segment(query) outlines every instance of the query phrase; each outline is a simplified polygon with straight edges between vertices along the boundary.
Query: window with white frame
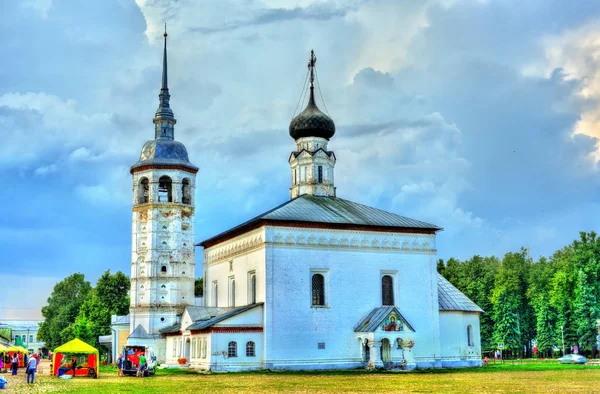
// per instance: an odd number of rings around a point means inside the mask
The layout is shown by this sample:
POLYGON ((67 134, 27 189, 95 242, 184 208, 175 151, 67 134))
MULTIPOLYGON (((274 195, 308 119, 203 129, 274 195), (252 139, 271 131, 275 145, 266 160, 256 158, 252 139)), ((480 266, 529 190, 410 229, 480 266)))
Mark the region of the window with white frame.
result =
POLYGON ((394 270, 381 270, 380 273, 381 304, 384 306, 391 306, 398 305, 397 285, 398 281, 398 271, 394 270))
POLYGON ((254 357, 255 355, 255 343, 252 341, 250 341, 246 343, 246 356, 249 357, 254 357))
POLYGON ((177 340, 173 338, 172 343, 173 341, 172 356, 172 357, 176 357, 177 355, 177 340))
POLYGON ((394 306, 394 295, 393 280, 392 276, 388 275, 384 275, 381 279, 382 293, 382 305, 387 306, 394 306))
POLYGON ((231 341, 228 345, 228 356, 229 358, 233 357, 237 357, 237 344, 235 341, 231 341))
POLYGON ((195 339, 191 339, 191 345, 190 343, 191 351, 191 358, 195 358, 195 341, 196 341, 195 339))
POLYGON ((206 358, 207 354, 207 350, 208 344, 207 338, 204 338, 203 342, 202 357, 202 358, 206 358))
POLYGON ((328 302, 328 270, 324 269, 311 269, 311 275, 310 279, 311 289, 311 307, 326 307, 328 302))

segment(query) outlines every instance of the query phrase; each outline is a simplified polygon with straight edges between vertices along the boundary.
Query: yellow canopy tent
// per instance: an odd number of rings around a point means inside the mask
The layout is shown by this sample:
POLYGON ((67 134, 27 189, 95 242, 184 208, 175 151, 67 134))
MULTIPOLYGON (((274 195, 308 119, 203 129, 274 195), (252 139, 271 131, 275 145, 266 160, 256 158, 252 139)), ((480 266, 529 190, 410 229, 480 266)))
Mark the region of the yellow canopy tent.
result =
POLYGON ((0 353, 4 353, 6 351, 7 347, 1 344, 0 345, 0 353))
POLYGON ((53 361, 53 374, 56 376, 73 373, 72 364, 72 358, 68 357, 76 356, 77 363, 76 376, 88 376, 97 377, 99 361, 99 353, 97 349, 77 338, 58 347, 54 350, 53 361), (88 356, 83 358, 79 356, 88 356))
POLYGON ((8 353, 20 353, 27 354, 28 352, 28 350, 21 346, 13 346, 6 348, 4 351, 8 353))
POLYGON ((9 347, 4 350, 5 354, 7 354, 12 358, 16 353, 18 356, 19 361, 18 363, 18 367, 24 367, 25 363, 25 360, 24 355, 28 354, 28 350, 21 346, 18 346, 14 345, 10 347, 9 347))

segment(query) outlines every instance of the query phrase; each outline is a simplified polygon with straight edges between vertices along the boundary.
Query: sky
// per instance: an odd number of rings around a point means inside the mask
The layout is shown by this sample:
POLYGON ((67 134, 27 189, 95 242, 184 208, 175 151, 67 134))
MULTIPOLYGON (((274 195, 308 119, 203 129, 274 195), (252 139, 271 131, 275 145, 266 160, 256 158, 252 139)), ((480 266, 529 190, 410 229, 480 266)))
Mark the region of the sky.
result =
MULTIPOLYGON (((178 119, 174 137, 186 145, 191 162, 198 166, 196 197, 196 241, 201 241, 289 200, 290 174, 287 160, 295 145, 287 130, 302 91, 310 49, 316 52, 319 83, 327 109, 338 128, 328 147, 336 153, 336 188, 340 197, 441 226, 437 239, 438 257, 466 259, 476 254, 501 256, 528 246, 534 259, 550 255, 575 240, 580 232, 600 229, 600 2, 585 0, 300 0, 206 0, 114 0, 94 1, 24 0, 0 2, 0 44, 5 55, 0 63, 0 178, 3 184, 0 211, 0 277, 7 286, 0 300, 0 319, 37 318, 55 283, 79 271, 93 284, 105 270, 129 272, 131 253, 131 165, 137 162, 143 144, 155 135, 152 120, 158 104, 164 22, 168 27, 170 106, 178 119)), ((203 254, 197 248, 198 268, 203 254)))

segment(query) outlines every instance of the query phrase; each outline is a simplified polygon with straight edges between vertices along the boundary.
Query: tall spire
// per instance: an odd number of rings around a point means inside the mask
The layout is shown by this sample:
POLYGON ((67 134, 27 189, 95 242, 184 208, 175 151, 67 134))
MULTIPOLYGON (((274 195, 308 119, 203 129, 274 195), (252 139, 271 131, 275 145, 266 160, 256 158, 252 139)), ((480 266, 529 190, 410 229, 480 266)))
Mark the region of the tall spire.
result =
POLYGON ((165 30, 163 35, 164 37, 164 47, 163 60, 162 81, 162 86, 161 90, 167 92, 168 94, 167 67, 167 37, 168 35, 166 29, 166 22, 165 24, 165 30))
POLYGON ((314 53, 314 50, 311 50, 311 53, 310 58, 308 63, 308 67, 310 71, 310 88, 309 105, 312 104, 316 106, 315 104, 314 95, 314 87, 315 71, 316 63, 317 59, 314 53))
POLYGON ((166 25, 165 23, 164 40, 163 62, 162 71, 162 83, 159 96, 159 106, 156 112, 154 120, 155 128, 155 139, 174 139, 174 127, 176 120, 170 107, 170 96, 168 86, 167 55, 167 36, 166 25))

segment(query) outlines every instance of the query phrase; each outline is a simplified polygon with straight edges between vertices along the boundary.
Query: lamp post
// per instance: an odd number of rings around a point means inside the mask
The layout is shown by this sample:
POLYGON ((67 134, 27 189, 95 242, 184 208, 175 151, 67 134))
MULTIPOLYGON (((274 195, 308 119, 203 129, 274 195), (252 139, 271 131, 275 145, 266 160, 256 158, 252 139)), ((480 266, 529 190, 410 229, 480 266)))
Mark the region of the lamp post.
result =
POLYGON ((561 326, 562 345, 563 349, 563 356, 565 355, 565 351, 564 338, 564 326, 561 326))

